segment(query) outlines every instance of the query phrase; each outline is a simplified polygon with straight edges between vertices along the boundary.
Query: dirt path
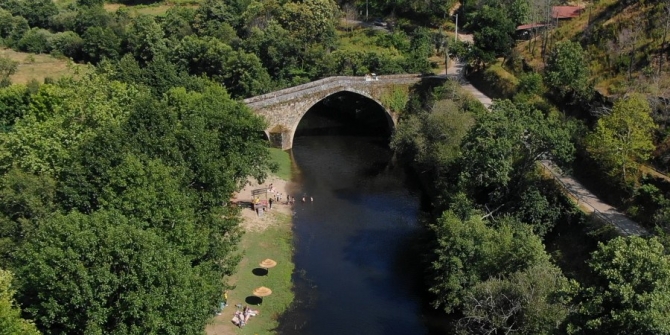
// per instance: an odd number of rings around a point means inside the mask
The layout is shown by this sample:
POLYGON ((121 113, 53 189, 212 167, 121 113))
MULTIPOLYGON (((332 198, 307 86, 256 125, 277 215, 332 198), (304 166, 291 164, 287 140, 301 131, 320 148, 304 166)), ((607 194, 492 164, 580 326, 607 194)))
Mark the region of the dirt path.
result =
MULTIPOLYGON (((611 224, 621 236, 645 235, 649 233, 646 229, 626 216, 615 208, 605 203, 587 189, 580 183, 572 177, 563 173, 554 163, 548 160, 544 160, 540 163, 550 171, 553 177, 561 183, 570 194, 576 198, 579 203, 585 205, 583 208, 611 224)), ((452 62, 456 63, 448 68, 447 74, 459 75, 462 87, 488 108, 492 105, 492 99, 487 96, 462 78, 462 71, 465 65, 463 62, 452 62)))

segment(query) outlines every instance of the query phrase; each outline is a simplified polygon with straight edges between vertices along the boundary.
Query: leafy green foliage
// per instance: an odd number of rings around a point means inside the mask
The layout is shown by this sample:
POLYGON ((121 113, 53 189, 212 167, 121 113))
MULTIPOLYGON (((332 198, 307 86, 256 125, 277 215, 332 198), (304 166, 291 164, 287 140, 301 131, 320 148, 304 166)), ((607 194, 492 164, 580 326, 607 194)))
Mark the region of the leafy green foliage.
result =
POLYGON ((22 117, 27 111, 30 100, 30 95, 27 89, 24 85, 12 85, 4 88, 0 88, 0 123, 4 126, 12 126, 17 118, 22 117))
POLYGON ((463 305, 465 296, 480 282, 494 276, 502 276, 524 270, 533 265, 548 261, 548 257, 539 238, 531 232, 530 227, 506 220, 496 227, 491 227, 475 213, 470 213, 470 217, 462 220, 452 212, 446 211, 430 229, 436 234, 436 244, 433 250, 433 255, 430 292, 435 294, 434 307, 440 306, 447 312, 451 312, 463 305))
POLYGON ((8 86, 11 84, 10 78, 9 77, 17 71, 18 66, 18 62, 14 61, 7 57, 0 57, 0 88, 8 86))
POLYGON ((439 100, 434 103, 431 112, 417 115, 411 115, 398 126, 391 142, 391 146, 402 154, 408 157, 423 168, 430 167, 446 167, 456 159, 460 157, 460 146, 463 138, 474 123, 474 119, 471 114, 463 111, 451 100, 439 100))
POLYGON ((559 98, 565 99, 569 102, 573 101, 588 100, 593 93, 593 87, 589 80, 589 76, 585 54, 580 44, 569 41, 565 41, 556 44, 555 48, 551 52, 547 61, 544 77, 547 85, 558 94, 559 98))
POLYGON ((605 244, 601 243, 593 254, 589 264, 593 273, 593 282, 582 289, 576 299, 579 307, 570 318, 567 327, 568 334, 620 333, 633 334, 670 334, 669 296, 670 278, 670 265, 666 251, 657 238, 646 239, 639 237, 619 237, 605 244))
POLYGON ((480 199, 481 203, 503 204, 511 199, 509 197, 521 193, 526 185, 526 176, 535 169, 535 162, 544 157, 552 157, 558 162, 569 163, 574 155, 574 146, 571 141, 574 125, 565 122, 557 115, 544 116, 541 112, 527 105, 514 104, 506 100, 494 103, 491 113, 486 113, 479 116, 477 124, 470 131, 463 141, 463 151, 461 179, 464 184, 463 189, 469 190, 475 199, 480 199))
POLYGON ((19 295, 28 313, 33 316, 39 327, 50 334, 75 334, 108 333, 119 334, 156 333, 182 333, 197 334, 201 332, 219 292, 218 277, 203 276, 198 267, 192 267, 187 259, 154 233, 137 228, 135 223, 114 212, 99 212, 88 216, 74 212, 68 215, 57 215, 40 223, 39 227, 19 250, 17 257, 17 273, 20 283, 19 295))
POLYGON ((510 333, 530 335, 555 334, 559 326, 568 314, 569 308, 565 297, 572 287, 557 267, 548 263, 540 263, 522 271, 514 273, 506 277, 494 277, 476 285, 465 299, 463 317, 458 321, 458 326, 464 334, 485 334, 510 333))
POLYGON ((0 269, 0 335, 36 335, 40 334, 33 324, 21 318, 21 310, 15 306, 13 299, 14 293, 12 286, 13 274, 7 270, 0 269))
POLYGON ((474 33, 474 47, 479 50, 478 54, 481 61, 485 63, 493 62, 497 56, 505 56, 510 52, 514 42, 513 36, 515 29, 514 23, 502 8, 484 6, 481 10, 477 12, 475 21, 479 29, 476 29, 474 33))
POLYGON ((635 179, 638 163, 646 160, 654 148, 653 141, 653 131, 656 127, 651 117, 651 110, 646 99, 640 95, 632 95, 632 96, 618 100, 613 107, 611 114, 605 116, 598 120, 595 131, 587 137, 587 149, 602 166, 612 175, 624 183, 635 179))

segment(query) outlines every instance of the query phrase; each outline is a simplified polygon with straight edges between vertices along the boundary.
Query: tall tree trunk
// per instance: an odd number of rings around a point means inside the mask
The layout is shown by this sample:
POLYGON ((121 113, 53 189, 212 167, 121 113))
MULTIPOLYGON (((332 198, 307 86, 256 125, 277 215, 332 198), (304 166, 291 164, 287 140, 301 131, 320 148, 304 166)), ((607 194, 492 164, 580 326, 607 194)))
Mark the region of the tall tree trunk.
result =
POLYGON ((666 45, 667 39, 667 34, 670 23, 670 2, 666 2, 665 6, 666 14, 665 26, 664 28, 663 37, 660 54, 659 61, 659 62, 658 74, 659 78, 662 72, 663 62, 665 55, 665 51, 667 47, 666 45))

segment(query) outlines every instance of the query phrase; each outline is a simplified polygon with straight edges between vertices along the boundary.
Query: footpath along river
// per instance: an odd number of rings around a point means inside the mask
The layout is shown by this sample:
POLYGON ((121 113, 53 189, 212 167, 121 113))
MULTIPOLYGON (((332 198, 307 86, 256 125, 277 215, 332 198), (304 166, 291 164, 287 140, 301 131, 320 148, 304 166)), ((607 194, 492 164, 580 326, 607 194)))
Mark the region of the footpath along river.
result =
POLYGON ((421 193, 415 180, 401 168, 391 164, 392 154, 388 147, 388 136, 370 137, 343 135, 325 135, 321 132, 313 132, 307 136, 296 136, 292 153, 297 172, 294 177, 296 184, 293 224, 294 228, 295 302, 287 312, 280 317, 278 333, 289 335, 335 335, 350 334, 383 335, 429 334, 423 311, 416 244, 422 228, 418 221, 421 210, 421 193), (307 202, 301 202, 304 195, 307 202))

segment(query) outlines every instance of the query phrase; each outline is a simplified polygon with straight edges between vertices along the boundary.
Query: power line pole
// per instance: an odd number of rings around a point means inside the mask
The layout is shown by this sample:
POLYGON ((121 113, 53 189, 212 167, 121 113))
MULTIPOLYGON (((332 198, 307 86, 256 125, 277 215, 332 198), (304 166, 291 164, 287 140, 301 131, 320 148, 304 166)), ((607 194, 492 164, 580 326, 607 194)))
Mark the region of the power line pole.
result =
POLYGON ((459 41, 458 40, 458 14, 455 14, 456 21, 455 34, 455 42, 459 41))

